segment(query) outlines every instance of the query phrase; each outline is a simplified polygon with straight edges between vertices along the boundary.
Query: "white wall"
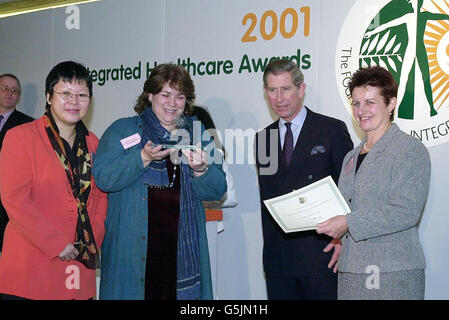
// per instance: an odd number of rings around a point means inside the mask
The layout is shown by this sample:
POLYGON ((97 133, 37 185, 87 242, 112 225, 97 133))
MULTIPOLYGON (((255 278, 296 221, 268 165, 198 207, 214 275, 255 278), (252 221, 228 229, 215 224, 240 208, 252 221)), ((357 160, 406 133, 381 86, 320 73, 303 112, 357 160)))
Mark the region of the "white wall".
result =
MULTIPOLYGON (((146 64, 169 62, 190 58, 193 62, 232 61, 234 70, 229 74, 207 75, 193 75, 197 96, 196 103, 208 108, 218 128, 224 133, 225 129, 259 130, 274 120, 263 95, 261 72, 237 72, 244 55, 252 59, 296 54, 299 49, 303 55, 310 55, 310 68, 303 70, 307 85, 306 104, 314 110, 343 120, 347 123, 355 145, 360 139, 337 91, 334 62, 338 34, 347 14, 355 0, 278 0, 217 1, 197 0, 184 1, 174 0, 133 0, 129 1, 105 0, 100 2, 78 5, 80 16, 80 30, 70 30, 65 26, 68 15, 63 8, 0 19, 0 73, 8 72, 16 74, 22 82, 23 92, 19 109, 35 117, 41 116, 44 110, 44 84, 47 73, 58 62, 71 59, 81 62, 92 70, 126 67, 134 68, 141 62, 141 75, 139 79, 109 81, 102 85, 95 83, 93 106, 87 122, 89 128, 99 136, 117 118, 134 115, 132 108, 145 80, 146 64), (294 8, 299 15, 299 31, 289 39, 282 37, 279 31, 272 40, 262 40, 259 30, 261 18, 267 10, 273 10, 279 19, 286 8, 294 8), (241 42, 250 24, 242 25, 243 16, 253 12, 258 18, 258 23, 252 34, 259 38, 254 42, 241 42), (304 37, 304 14, 299 11, 304 5, 311 8, 310 34, 304 37)), ((262 264, 262 244, 259 197, 256 172, 252 160, 252 142, 242 146, 237 146, 230 164, 239 197, 239 206, 224 211, 224 231, 218 235, 218 270, 217 295, 222 299, 267 299, 262 264), (245 164, 237 164, 237 154, 245 154, 245 164)), ((428 263, 426 274, 426 299, 449 299, 449 276, 446 271, 449 259, 444 246, 448 241, 446 230, 448 222, 444 203, 449 175, 444 164, 449 155, 449 144, 430 148, 433 169, 430 193, 420 226, 420 232, 428 263)), ((270 29, 269 18, 266 29, 270 29)))

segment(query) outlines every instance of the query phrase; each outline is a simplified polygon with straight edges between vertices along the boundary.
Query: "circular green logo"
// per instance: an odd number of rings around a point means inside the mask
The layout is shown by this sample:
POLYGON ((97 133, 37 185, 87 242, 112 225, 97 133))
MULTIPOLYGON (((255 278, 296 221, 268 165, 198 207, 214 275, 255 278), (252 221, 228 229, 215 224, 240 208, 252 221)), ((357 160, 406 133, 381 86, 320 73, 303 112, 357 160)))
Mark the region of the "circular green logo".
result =
POLYGON ((403 131, 418 138, 427 146, 437 145, 449 141, 449 0, 359 0, 352 7, 341 30, 337 45, 335 65, 337 83, 340 94, 347 109, 351 114, 350 95, 347 85, 352 74, 361 67, 379 65, 391 72, 398 84, 398 104, 395 111, 395 121, 403 131))

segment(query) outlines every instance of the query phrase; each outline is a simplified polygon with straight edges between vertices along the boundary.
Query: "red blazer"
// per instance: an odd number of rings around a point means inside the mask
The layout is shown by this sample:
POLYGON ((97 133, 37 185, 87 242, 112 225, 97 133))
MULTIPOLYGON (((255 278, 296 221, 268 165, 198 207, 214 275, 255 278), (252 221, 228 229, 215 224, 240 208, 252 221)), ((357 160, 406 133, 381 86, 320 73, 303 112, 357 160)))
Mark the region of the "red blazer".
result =
MULTIPOLYGON (((95 297, 96 287, 96 271, 87 268, 76 260, 68 261, 61 261, 58 256, 70 241, 73 245, 77 221, 77 207, 65 172, 61 165, 45 131, 43 117, 34 121, 9 130, 4 140, 0 160, 0 196, 10 220, 5 230, 3 250, 0 260, 0 293, 9 294, 31 299, 86 299, 95 297)), ((97 188, 92 177, 92 183, 87 208, 98 248, 100 248, 105 232, 104 224, 107 207, 107 195, 97 188)), ((88 150, 92 153, 97 149, 98 139, 91 131, 87 137, 88 150)))

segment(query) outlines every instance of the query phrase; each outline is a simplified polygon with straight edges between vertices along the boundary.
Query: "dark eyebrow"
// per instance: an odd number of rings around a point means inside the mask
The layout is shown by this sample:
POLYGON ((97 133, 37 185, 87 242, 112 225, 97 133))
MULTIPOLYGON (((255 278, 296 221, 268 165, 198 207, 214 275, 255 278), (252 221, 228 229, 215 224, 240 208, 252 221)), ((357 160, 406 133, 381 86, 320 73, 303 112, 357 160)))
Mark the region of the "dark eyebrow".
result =
POLYGON ((172 92, 167 91, 165 90, 161 90, 160 93, 163 93, 172 94, 176 96, 186 96, 185 94, 180 92, 181 93, 175 94, 172 92))

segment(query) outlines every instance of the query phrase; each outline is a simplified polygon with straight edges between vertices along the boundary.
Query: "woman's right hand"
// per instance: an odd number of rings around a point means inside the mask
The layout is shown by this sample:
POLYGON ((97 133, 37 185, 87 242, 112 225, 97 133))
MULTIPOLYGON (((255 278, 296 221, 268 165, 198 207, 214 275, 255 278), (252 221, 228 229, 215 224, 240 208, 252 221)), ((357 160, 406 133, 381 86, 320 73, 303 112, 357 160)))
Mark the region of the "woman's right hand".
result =
POLYGON ((62 261, 67 261, 74 260, 79 254, 79 252, 70 242, 65 248, 58 256, 62 261))
POLYGON ((332 255, 331 260, 328 265, 329 270, 333 267, 333 273, 337 273, 338 269, 338 267, 337 263, 339 259, 341 252, 342 248, 342 244, 340 239, 332 239, 330 243, 324 248, 323 252, 327 253, 334 249, 334 251, 332 255))
POLYGON ((154 143, 152 141, 148 141, 145 145, 143 149, 141 151, 141 155, 144 166, 145 168, 149 165, 151 161, 156 160, 161 160, 170 154, 171 150, 170 149, 162 150, 162 146, 158 146, 154 147, 154 143))

